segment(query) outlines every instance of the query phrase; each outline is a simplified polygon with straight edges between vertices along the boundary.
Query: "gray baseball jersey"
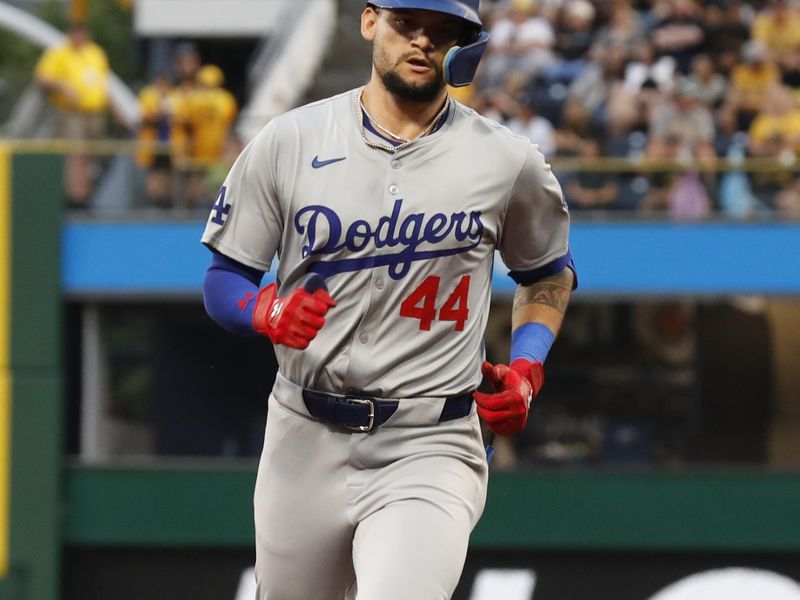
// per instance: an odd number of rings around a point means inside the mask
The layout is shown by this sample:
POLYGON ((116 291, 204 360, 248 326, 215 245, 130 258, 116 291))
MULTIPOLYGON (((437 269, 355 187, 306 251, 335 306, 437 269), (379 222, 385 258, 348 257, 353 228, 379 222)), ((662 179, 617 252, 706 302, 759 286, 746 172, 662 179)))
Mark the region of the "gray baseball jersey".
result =
POLYGON ((528 282, 567 266, 569 216, 558 184, 541 154, 530 142, 451 100, 435 132, 393 149, 368 126, 356 90, 294 110, 273 120, 244 150, 228 174, 203 236, 204 244, 250 267, 267 271, 277 253, 281 296, 296 288, 309 271, 322 275, 337 305, 329 311, 325 324, 305 351, 276 345, 280 370, 270 398, 266 434, 255 491, 256 567, 259 600, 327 600, 346 597, 361 600, 449 599, 462 570, 470 534, 484 507, 488 471, 474 405, 469 416, 445 422, 441 419, 445 398, 474 390, 481 380, 482 340, 488 314, 493 258, 497 249, 517 281, 528 282), (377 431, 355 433, 314 421, 304 404, 303 388, 338 394, 357 393, 400 401, 396 412, 377 431))
POLYGON ((488 312, 494 251, 498 248, 506 265, 516 273, 533 273, 567 257, 569 216, 558 182, 535 145, 452 100, 442 128, 392 153, 367 145, 356 90, 306 106, 274 119, 245 149, 229 173, 202 240, 223 254, 251 267, 267 271, 276 252, 280 259, 278 273, 282 293, 295 288, 308 271, 322 274, 337 305, 313 343, 304 351, 275 347, 282 374, 302 386, 333 392, 355 390, 379 397, 447 396, 475 388, 480 381, 481 347, 488 312))

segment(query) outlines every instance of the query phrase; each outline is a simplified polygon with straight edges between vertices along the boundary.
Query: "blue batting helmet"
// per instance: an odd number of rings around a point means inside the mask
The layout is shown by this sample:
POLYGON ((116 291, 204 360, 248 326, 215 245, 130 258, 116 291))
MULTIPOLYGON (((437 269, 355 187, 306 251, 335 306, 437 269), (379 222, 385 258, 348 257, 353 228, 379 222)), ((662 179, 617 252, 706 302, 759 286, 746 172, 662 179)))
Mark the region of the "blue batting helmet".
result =
POLYGON ((473 79, 479 63, 488 43, 489 35, 484 31, 479 12, 479 0, 369 0, 368 4, 376 7, 388 9, 415 9, 428 10, 448 14, 463 19, 474 26, 474 35, 464 46, 455 46, 450 49, 444 60, 444 77, 446 82, 452 86, 459 87, 468 85, 473 79))

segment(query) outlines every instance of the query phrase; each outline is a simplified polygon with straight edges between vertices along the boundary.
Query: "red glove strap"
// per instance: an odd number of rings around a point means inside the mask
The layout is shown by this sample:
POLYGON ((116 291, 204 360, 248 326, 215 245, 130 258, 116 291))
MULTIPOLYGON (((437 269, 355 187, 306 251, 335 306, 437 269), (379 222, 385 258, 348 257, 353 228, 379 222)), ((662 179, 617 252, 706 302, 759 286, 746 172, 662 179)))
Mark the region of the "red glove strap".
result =
POLYGON ((530 382, 533 393, 533 397, 537 396, 543 385, 544 379, 543 364, 540 362, 533 362, 519 357, 508 366, 524 377, 530 382))
POLYGON ((253 326, 256 332, 262 335, 272 338, 268 320, 269 315, 272 309, 273 302, 277 296, 277 285, 273 283, 260 290, 256 298, 252 319, 253 326))

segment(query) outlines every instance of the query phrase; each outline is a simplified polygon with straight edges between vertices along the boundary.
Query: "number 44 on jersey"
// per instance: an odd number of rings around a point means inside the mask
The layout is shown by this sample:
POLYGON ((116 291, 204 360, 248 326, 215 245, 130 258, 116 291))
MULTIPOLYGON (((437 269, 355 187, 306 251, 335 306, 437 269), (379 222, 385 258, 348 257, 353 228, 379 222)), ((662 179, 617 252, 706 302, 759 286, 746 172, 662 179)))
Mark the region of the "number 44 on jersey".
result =
MULTIPOLYGON (((400 315, 404 317, 419 319, 419 330, 429 331, 433 322, 437 317, 436 301, 439 290, 441 277, 436 276, 429 276, 401 303, 400 315)), ((463 331, 465 323, 468 317, 468 297, 470 281, 470 275, 464 275, 448 298, 438 311, 438 321, 455 321, 455 331, 463 331)))

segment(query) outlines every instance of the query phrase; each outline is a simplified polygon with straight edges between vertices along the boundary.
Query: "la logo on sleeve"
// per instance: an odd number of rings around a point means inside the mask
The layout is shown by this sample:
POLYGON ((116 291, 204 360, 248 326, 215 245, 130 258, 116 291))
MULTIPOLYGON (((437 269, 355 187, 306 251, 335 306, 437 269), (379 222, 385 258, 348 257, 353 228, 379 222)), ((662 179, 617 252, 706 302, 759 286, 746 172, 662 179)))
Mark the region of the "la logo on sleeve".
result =
POLYGON ((231 204, 225 204, 225 198, 227 189, 224 185, 220 190, 220 191, 216 201, 212 207, 211 214, 212 212, 211 222, 221 226, 224 225, 226 219, 230 212, 232 207, 231 204))

